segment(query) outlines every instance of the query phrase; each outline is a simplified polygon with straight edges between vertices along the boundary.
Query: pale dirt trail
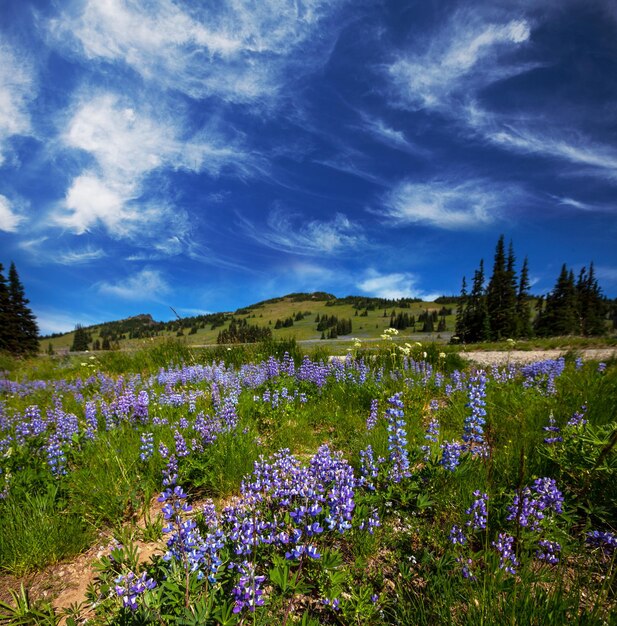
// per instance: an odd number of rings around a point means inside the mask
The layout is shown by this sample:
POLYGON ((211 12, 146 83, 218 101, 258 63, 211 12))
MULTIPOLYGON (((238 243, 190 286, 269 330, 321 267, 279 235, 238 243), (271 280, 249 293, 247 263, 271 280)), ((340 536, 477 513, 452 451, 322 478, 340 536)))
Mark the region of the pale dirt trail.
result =
MULTIPOLYGON (((550 359, 556 359, 564 355, 569 351, 558 349, 551 350, 538 350, 524 351, 518 350, 508 351, 495 351, 459 352, 460 356, 478 365, 482 366, 503 365, 509 363, 523 364, 550 359)), ((604 361, 617 357, 617 348, 596 348, 592 349, 585 349, 576 351, 585 361, 590 360, 604 361)))

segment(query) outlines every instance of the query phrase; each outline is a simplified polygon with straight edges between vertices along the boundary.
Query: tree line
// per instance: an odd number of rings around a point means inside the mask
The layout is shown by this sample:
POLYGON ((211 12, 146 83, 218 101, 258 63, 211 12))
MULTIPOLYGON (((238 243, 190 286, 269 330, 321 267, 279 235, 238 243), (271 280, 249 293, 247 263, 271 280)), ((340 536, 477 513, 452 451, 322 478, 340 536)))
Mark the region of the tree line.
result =
POLYGON ((253 325, 249 325, 245 318, 238 321, 232 318, 229 328, 219 332, 217 339, 217 344, 248 343, 254 343, 268 340, 272 338, 272 332, 270 328, 253 325))
POLYGON ((28 306, 29 301, 25 296, 25 292, 14 263, 9 266, 8 282, 4 275, 4 267, 0 262, 0 350, 19 356, 37 353, 39 348, 38 327, 35 316, 28 306))
POLYGON ((532 297, 529 292, 530 286, 528 261, 525 257, 519 277, 516 272, 514 250, 511 241, 506 255, 504 239, 502 234, 497 243, 494 259, 492 275, 486 285, 483 259, 474 273, 471 288, 468 293, 466 278, 462 280, 461 294, 458 300, 455 330, 456 341, 466 342, 497 341, 509 338, 528 338, 535 336, 583 335, 588 336, 605 334, 607 328, 606 323, 609 307, 596 278, 593 263, 587 268, 583 266, 576 281, 573 270, 563 265, 553 290, 546 296, 537 299, 534 312, 532 308, 532 297))

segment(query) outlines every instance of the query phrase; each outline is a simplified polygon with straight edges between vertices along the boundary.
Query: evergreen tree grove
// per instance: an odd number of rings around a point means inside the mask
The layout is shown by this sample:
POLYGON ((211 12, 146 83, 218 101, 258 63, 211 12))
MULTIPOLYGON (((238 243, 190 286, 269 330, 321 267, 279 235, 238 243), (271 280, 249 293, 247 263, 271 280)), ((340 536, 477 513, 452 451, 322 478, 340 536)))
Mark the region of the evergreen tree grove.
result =
POLYGON ((541 336, 557 336, 577 334, 579 327, 577 308, 577 294, 572 270, 569 271, 564 263, 554 288, 551 293, 547 295, 545 309, 539 314, 536 324, 536 333, 541 336))
POLYGON ((5 351, 17 355, 26 355, 35 353, 39 350, 38 329, 35 317, 28 305, 29 301, 25 296, 25 290, 19 278, 15 265, 11 263, 7 282, 3 274, 3 267, 0 263, 0 351, 5 351))
POLYGON ((467 284, 464 277, 456 314, 455 335, 461 342, 497 341, 509 338, 529 338, 535 333, 539 336, 588 335, 601 335, 607 331, 607 320, 610 310, 609 303, 603 294, 596 278, 593 264, 582 268, 576 281, 572 270, 563 265, 553 290, 545 297, 538 298, 535 308, 536 312, 535 319, 532 324, 530 285, 528 259, 525 259, 517 282, 514 250, 511 242, 506 257, 503 234, 496 245, 492 277, 484 288, 484 268, 482 260, 474 275, 471 292, 467 293, 467 284))

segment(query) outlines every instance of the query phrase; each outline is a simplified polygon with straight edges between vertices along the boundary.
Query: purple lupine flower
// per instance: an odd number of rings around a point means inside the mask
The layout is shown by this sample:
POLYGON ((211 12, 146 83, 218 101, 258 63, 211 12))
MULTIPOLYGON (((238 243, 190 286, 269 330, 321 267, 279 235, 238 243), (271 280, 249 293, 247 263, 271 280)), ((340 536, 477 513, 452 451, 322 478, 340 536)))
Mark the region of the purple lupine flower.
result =
POLYGON ((223 545, 224 534, 215 528, 213 533, 208 534, 208 545, 203 539, 194 520, 185 518, 185 514, 191 511, 192 507, 186 503, 187 494, 177 485, 171 485, 159 496, 158 501, 163 503, 162 512, 164 518, 169 524, 161 530, 166 534, 170 534, 167 544, 168 550, 163 559, 167 561, 178 561, 187 572, 197 572, 198 578, 203 578, 205 568, 210 571, 209 579, 212 580, 221 562, 218 556, 218 551, 223 545))
POLYGON ((454 525, 450 532, 450 542, 454 545, 464 545, 467 543, 467 539, 462 529, 458 525, 454 525))
POLYGON ((174 432, 174 437, 176 453, 177 457, 181 458, 189 455, 190 451, 188 448, 185 440, 181 433, 177 429, 174 432))
POLYGON ((483 456, 487 455, 486 443, 484 437, 484 428, 486 421, 485 401, 487 380, 486 373, 482 370, 478 370, 475 375, 470 378, 468 386, 468 402, 466 406, 471 409, 471 413, 465 418, 463 435, 462 437, 463 441, 473 453, 483 456))
POLYGON ((154 437, 153 433, 149 432, 145 432, 141 434, 140 439, 141 443, 140 448, 140 453, 139 457, 141 461, 146 461, 151 458, 154 452, 154 437))
POLYGON ((487 526, 488 516, 487 505, 488 495, 477 490, 472 493, 476 498, 470 507, 466 510, 466 514, 472 516, 471 519, 466 522, 466 526, 470 527, 473 530, 485 530, 487 526))
POLYGON ((515 521, 521 526, 530 528, 536 531, 540 529, 540 522, 550 513, 562 514, 563 495, 557 488, 555 479, 545 478, 538 478, 531 487, 526 487, 515 494, 512 505, 507 508, 509 514, 506 519, 510 521, 515 521))
POLYGON ((360 477, 358 480, 358 486, 363 486, 372 491, 376 490, 372 479, 377 478, 379 471, 379 466, 383 459, 379 458, 375 461, 373 449, 370 443, 365 450, 360 450, 360 477))
POLYGON ((607 365, 605 362, 601 362, 598 364, 597 371, 599 373, 603 373, 606 369, 607 365))
POLYGON ((57 435, 54 432, 49 438, 46 450, 47 463, 50 468, 53 475, 57 478, 67 473, 66 468, 66 457, 59 439, 57 435))
POLYGON ((390 405, 386 411, 386 415, 388 435, 388 447, 390 454, 391 468, 390 466, 389 476, 395 483, 399 483, 401 480, 410 476, 408 454, 406 448, 407 441, 405 429, 406 425, 404 418, 402 396, 402 392, 398 392, 387 400, 390 405))
POLYGON ((581 357, 577 357, 575 360, 575 368, 576 370, 580 370, 583 366, 583 360, 581 357))
POLYGON ((147 590, 153 589, 156 585, 156 581, 148 577, 145 571, 139 578, 131 571, 126 574, 120 575, 115 581, 115 592, 122 600, 123 606, 135 612, 138 607, 137 598, 147 590))
POLYGON ((499 567, 512 575, 516 574, 515 566, 518 566, 518 561, 514 552, 514 537, 511 536, 505 533, 499 533, 497 541, 492 541, 492 544, 497 550, 500 556, 500 562, 499 567))
POLYGON ((555 564, 559 562, 559 556, 561 549, 561 544, 547 540, 540 540, 538 543, 539 548, 536 552, 536 558, 537 558, 550 564, 555 564))
POLYGON ((446 469, 450 471, 455 471, 456 467, 459 466, 461 453, 466 450, 466 446, 460 442, 456 441, 450 442, 446 441, 440 446, 443 452, 442 453, 442 458, 439 463, 446 469))
POLYGON ((167 459, 167 464, 163 471, 163 478, 162 482, 164 487, 170 487, 176 484, 177 480, 178 465, 176 457, 172 455, 167 459))
POLYGON ((585 416, 587 409, 587 405, 582 405, 580 411, 575 412, 565 426, 573 428, 586 425, 587 423, 585 416))
MULTIPOLYGON (((440 426, 439 422, 435 417, 429 422, 424 439, 430 442, 434 443, 438 443, 439 439, 440 431, 440 426)), ((424 460, 430 460, 431 449, 430 445, 424 445, 420 447, 424 454, 424 460)))
POLYGON ((231 393, 225 397, 217 413, 221 423, 224 425, 226 430, 231 431, 237 427, 238 417, 236 410, 236 406, 238 401, 237 394, 231 393))
POLYGON ((562 505, 564 500, 562 493, 557 487, 556 481, 553 478, 537 478, 532 485, 532 491, 536 492, 537 508, 540 511, 551 511, 558 514, 562 513, 563 509, 562 505))
POLYGON ((330 606, 334 611, 339 611, 340 609, 340 602, 339 598, 332 599, 324 598, 321 600, 322 604, 326 606, 330 606))
POLYGON ((134 417, 142 423, 146 423, 148 419, 148 412, 150 399, 147 391, 141 390, 134 401, 133 406, 133 413, 134 417))
POLYGON ((378 400, 374 398, 371 402, 370 411, 369 415, 366 421, 366 425, 367 431, 372 430, 375 426, 377 422, 378 416, 378 400))
POLYGON ((85 405, 85 412, 84 410, 86 424, 85 437, 91 440, 95 438, 96 433, 98 429, 98 423, 97 414, 96 403, 92 401, 88 401, 85 405))
POLYGON ((377 508, 373 508, 368 518, 360 523, 359 528, 361 530, 368 530, 369 534, 374 534, 374 529, 381 526, 381 522, 377 508))
POLYGON ((587 533, 586 538, 586 542, 589 546, 602 548, 603 553, 610 556, 617 548, 617 535, 609 531, 601 531, 595 530, 587 533))
POLYGON ((560 434, 559 436, 560 428, 557 426, 552 411, 549 416, 549 425, 542 428, 547 432, 555 434, 544 439, 544 443, 551 445, 552 444, 563 442, 563 438, 560 434))
POLYGON ((556 393, 555 380, 562 374, 565 369, 565 359, 561 357, 557 359, 541 361, 522 366, 520 371, 524 377, 523 387, 528 388, 535 388, 547 395, 553 395, 556 393))
POLYGON ((234 613, 239 613, 246 607, 250 612, 254 612, 257 606, 263 606, 264 602, 261 586, 265 580, 265 576, 255 574, 255 564, 244 561, 238 568, 240 572, 240 577, 238 583, 231 592, 235 600, 235 604, 233 610, 234 613))
POLYGON ((473 561, 471 558, 464 559, 463 557, 459 557, 456 559, 458 563, 462 564, 461 571, 464 578, 475 581, 477 578, 473 573, 472 569, 473 561))

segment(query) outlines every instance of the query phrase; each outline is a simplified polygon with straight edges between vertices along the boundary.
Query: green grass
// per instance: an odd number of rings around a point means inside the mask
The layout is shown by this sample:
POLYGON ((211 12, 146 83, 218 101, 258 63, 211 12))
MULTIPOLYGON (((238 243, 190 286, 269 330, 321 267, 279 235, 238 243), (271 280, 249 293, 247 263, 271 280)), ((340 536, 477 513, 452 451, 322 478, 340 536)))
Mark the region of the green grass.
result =
MULTIPOLYGON (((361 453, 370 443, 376 456, 389 457, 387 424, 384 415, 390 395, 401 391, 411 476, 398 484, 379 474, 376 491, 358 494, 356 514, 377 510, 382 523, 372 536, 355 526, 348 534, 328 533, 314 540, 325 557, 299 567, 278 558, 268 546, 251 556, 269 584, 268 605, 244 620, 258 624, 300 623, 302 613, 324 624, 610 624, 616 605, 615 563, 584 546, 585 531, 594 528, 613 530, 617 516, 617 366, 612 362, 602 374, 592 361, 578 370, 570 357, 553 396, 522 385, 522 379, 488 383, 486 437, 492 449, 488 458, 464 457, 456 472, 443 469, 440 444, 460 438, 469 409, 466 389, 447 395, 445 385, 452 370, 471 367, 460 358, 455 347, 432 344, 412 347, 410 357, 424 358, 445 380, 402 368, 404 342, 382 343, 374 350, 364 345, 359 351, 374 372, 362 383, 357 373, 329 379, 322 388, 283 374, 240 392, 236 409, 239 426, 179 460, 178 479, 194 502, 208 497, 223 505, 240 492, 242 481, 253 469, 255 461, 286 447, 304 463, 324 444, 341 451, 358 473, 361 453), (536 536, 506 520, 514 492, 543 476, 555 478, 565 498, 564 513, 543 521, 543 535, 563 545, 560 562, 552 567, 535 559, 536 536), (448 538, 453 525, 465 526, 476 490, 489 494, 488 533, 470 531, 466 546, 452 546, 448 538), (505 529, 517 537, 517 575, 512 577, 502 569, 492 542, 505 529), (426 428, 434 416, 441 422, 440 440, 425 460, 426 428), (549 446, 544 442, 551 413, 564 436, 564 443, 549 446), (587 428, 569 432, 564 425, 585 404, 587 428), (370 432, 366 425, 372 400, 378 400, 380 418, 370 432), (320 602, 328 593, 341 599, 338 613, 320 602), (475 579, 463 578, 460 567, 470 557, 475 579), (287 589, 284 575, 296 576, 297 590, 287 589), (278 407, 261 399, 279 393, 278 407), (285 400, 296 391, 307 397, 285 400)), ((163 458, 157 453, 146 462, 139 459, 142 432, 153 432, 156 449, 161 443, 174 452, 176 431, 186 434, 187 443, 198 435, 180 425, 183 418, 192 424, 198 415, 214 416, 226 386, 222 374, 216 385, 189 380, 165 385, 149 379, 163 367, 221 362, 233 367, 290 353, 299 367, 303 354, 298 342, 292 340, 254 345, 197 349, 173 340, 133 352, 110 353, 90 358, 43 358, 26 361, 5 361, 10 380, 45 379, 51 383, 30 393, 3 393, 4 415, 17 423, 26 407, 39 403, 43 417, 59 402, 83 423, 85 400, 95 399, 112 405, 116 397, 111 388, 80 384, 94 371, 110 376, 115 386, 122 379, 125 391, 147 389, 151 399, 147 424, 127 417, 107 431, 101 413, 98 436, 92 441, 79 434, 66 444, 67 474, 55 479, 48 470, 44 438, 2 448, 0 484, 10 474, 8 497, 0 501, 0 568, 20 575, 73 556, 89 546, 102 529, 113 529, 118 538, 159 537, 162 519, 149 519, 145 530, 136 531, 154 494, 162 490, 163 458), (178 395, 178 406, 159 400, 162 393, 178 395), (192 393, 194 410, 187 403, 192 393)), ((158 620, 121 612, 111 594, 103 595, 92 623, 154 623, 158 620)), ((224 568, 219 588, 205 592, 196 579, 189 593, 196 607, 214 597, 219 607, 230 595, 234 571, 224 568)), ((184 611, 184 581, 160 580, 171 624, 184 611)), ((117 579, 118 561, 101 565, 101 578, 117 579)), ((150 576, 159 575, 165 565, 156 561, 147 565, 150 576)), ((312 355, 324 361, 328 355, 318 343, 312 355)), ((226 563, 237 558, 227 553, 226 563)))

